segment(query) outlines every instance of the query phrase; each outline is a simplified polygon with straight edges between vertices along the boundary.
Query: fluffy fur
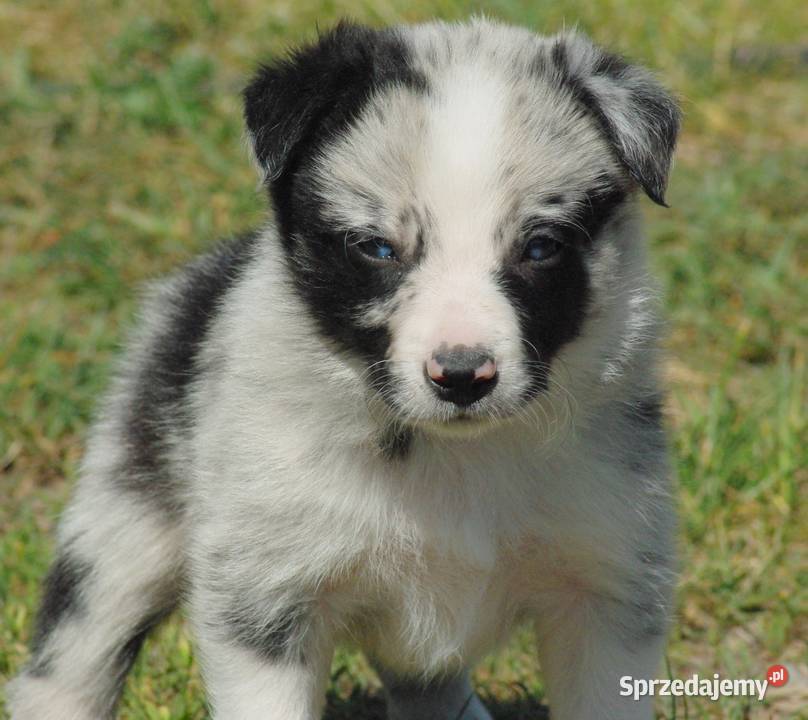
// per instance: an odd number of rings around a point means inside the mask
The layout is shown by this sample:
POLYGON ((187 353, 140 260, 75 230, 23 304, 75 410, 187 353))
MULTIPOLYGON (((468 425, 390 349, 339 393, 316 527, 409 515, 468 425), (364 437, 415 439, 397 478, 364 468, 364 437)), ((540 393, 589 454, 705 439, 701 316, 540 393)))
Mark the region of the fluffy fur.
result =
POLYGON ((651 718, 650 704, 619 697, 619 676, 654 677, 660 658, 671 601, 673 515, 655 366, 657 329, 636 204, 639 189, 661 204, 679 121, 675 104, 647 72, 602 51, 578 34, 538 37, 528 31, 480 20, 379 30, 343 23, 309 46, 260 69, 244 94, 250 142, 274 207, 274 218, 256 233, 226 243, 154 288, 91 436, 79 484, 60 524, 58 555, 47 581, 30 664, 11 687, 12 720, 91 720, 112 717, 123 679, 149 629, 183 600, 192 619, 213 716, 218 720, 313 720, 320 715, 334 642, 358 642, 381 673, 394 720, 486 720, 489 716, 468 685, 467 670, 506 639, 515 623, 533 621, 553 717, 558 720, 651 718), (481 362, 496 363, 496 376, 480 389, 481 362))

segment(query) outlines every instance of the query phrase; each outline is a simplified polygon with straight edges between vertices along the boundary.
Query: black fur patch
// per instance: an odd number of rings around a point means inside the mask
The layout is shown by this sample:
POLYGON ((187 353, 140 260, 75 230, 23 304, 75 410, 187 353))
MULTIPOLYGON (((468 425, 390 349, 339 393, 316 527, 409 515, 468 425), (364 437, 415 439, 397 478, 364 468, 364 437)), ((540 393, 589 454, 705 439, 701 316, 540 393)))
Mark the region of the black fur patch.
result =
POLYGON ((274 614, 270 623, 262 623, 259 618, 262 611, 240 603, 236 597, 232 606, 222 619, 232 641, 252 651, 265 661, 275 662, 283 660, 305 663, 305 654, 303 644, 307 625, 310 621, 310 610, 305 603, 285 609, 283 612, 274 614))
POLYGON ((666 602, 659 587, 649 586, 638 584, 634 591, 634 597, 628 606, 624 608, 620 623, 624 643, 631 648, 642 646, 666 633, 668 628, 668 611, 666 602))
POLYGON ((672 569, 672 559, 669 555, 654 551, 641 551, 639 557, 643 569, 641 575, 632 582, 633 590, 622 618, 623 636, 628 646, 637 646, 662 635, 667 631, 668 627, 674 573, 672 569))
MULTIPOLYGON (((580 204, 575 214, 564 220, 555 220, 545 225, 565 240, 560 263, 554 267, 545 269, 519 261, 518 256, 499 274, 499 282, 514 306, 519 317, 527 356, 530 362, 528 369, 531 380, 526 396, 531 398, 545 389, 550 363, 562 346, 576 338, 580 332, 586 315, 590 299, 590 283, 584 255, 596 241, 601 231, 625 200, 625 191, 604 177, 604 189, 589 191, 586 202, 580 204)), ((521 245, 516 245, 516 252, 521 253, 521 245)))
POLYGON ((414 437, 412 429, 404 427, 389 427, 381 435, 379 439, 379 447, 384 458, 391 461, 404 459, 409 455, 414 437))
POLYGON ((565 79, 569 76, 568 61, 566 48, 566 44, 563 40, 559 40, 552 46, 551 56, 553 65, 560 74, 565 79))
POLYGON ((573 230, 577 228, 581 232, 586 243, 594 242, 604 227, 614 216, 616 212, 626 201, 626 192, 615 179, 603 178, 603 186, 587 193, 585 202, 578 208, 576 213, 571 220, 570 226, 573 230))
POLYGON ((37 677, 41 678, 48 677, 53 671, 53 656, 40 654, 38 655, 32 655, 29 665, 27 667, 27 673, 32 677, 37 677))
POLYGON ((294 51, 288 58, 260 67, 244 92, 245 120, 253 139, 256 157, 267 172, 274 195, 285 194, 290 176, 326 142, 357 117, 372 93, 389 84, 400 84, 421 90, 426 88, 426 78, 413 70, 405 45, 395 29, 377 30, 349 22, 341 22, 313 43, 294 51))
POLYGON ((663 406, 662 398, 658 395, 651 395, 637 401, 629 406, 628 413, 630 417, 633 421, 653 430, 662 430, 663 406))
MULTIPOLYGON (((289 59, 261 68, 245 92, 245 118, 254 139, 256 156, 268 173, 270 191, 295 285, 325 336, 336 342, 339 349, 355 352, 370 362, 384 358, 390 340, 387 328, 365 328, 357 320, 364 307, 390 297, 405 275, 404 263, 391 262, 386 266, 364 262, 350 251, 344 233, 324 220, 319 197, 313 190, 312 165, 322 147, 346 128, 359 114, 374 92, 393 84, 404 85, 418 92, 426 92, 426 80, 411 67, 407 49, 395 30, 376 30, 343 22, 314 44, 297 51, 289 59)), ((383 385, 385 372, 378 372, 373 378, 383 385)))
POLYGON ((115 680, 112 691, 116 699, 120 694, 127 675, 135 661, 148 635, 158 624, 170 614, 171 609, 165 609, 148 616, 133 629, 124 645, 118 650, 108 667, 110 672, 114 673, 115 680))
POLYGON ((40 658, 48 638, 55 628, 67 618, 84 612, 80 589, 92 572, 92 565, 72 554, 69 549, 65 549, 54 561, 45 579, 43 596, 37 617, 31 644, 33 659, 32 666, 32 674, 45 675, 49 669, 49 663, 45 657, 40 658))
MULTIPOLYGON (((643 438, 643 446, 658 451, 666 447, 666 438, 663 420, 663 399, 658 395, 651 395, 631 402, 624 406, 624 411, 628 420, 634 428, 635 435, 643 438)), ((634 458, 632 462, 635 468, 642 469, 647 462, 642 458, 634 458)), ((659 458, 659 452, 650 454, 653 461, 659 458)))
POLYGON ((168 427, 181 428, 187 423, 186 411, 183 406, 188 386, 197 374, 196 357, 223 296, 235 283, 251 257, 258 235, 252 233, 221 244, 216 250, 192 263, 184 270, 177 295, 164 331, 153 344, 148 364, 140 370, 136 382, 137 390, 129 411, 126 464, 119 472, 118 481, 123 487, 149 499, 163 509, 175 513, 181 510, 182 504, 166 458, 171 438, 168 427))
POLYGON ((157 623, 157 617, 147 621, 137 628, 123 646, 122 646, 115 659, 115 664, 119 669, 120 675, 126 675, 133 664, 143 645, 148 634, 157 623))
POLYGON ((670 161, 679 130, 680 114, 675 101, 645 73, 640 74, 621 57, 601 50, 588 76, 580 76, 571 71, 566 42, 561 38, 554 43, 549 60, 540 52, 530 67, 531 71, 555 82, 569 90, 578 104, 596 120, 617 159, 654 202, 664 206, 664 198, 670 161), (633 152, 628 152, 620 137, 618 126, 610 116, 597 94, 588 83, 590 77, 605 77, 627 92, 625 113, 634 117, 644 139, 643 147, 635 148, 633 152))
POLYGON ((561 264, 548 270, 531 268, 527 263, 521 263, 502 271, 498 279, 501 286, 511 301, 520 320, 522 336, 526 343, 525 351, 530 363, 527 368, 531 382, 525 393, 526 397, 533 397, 546 389, 550 362, 562 346, 577 337, 583 324, 590 296, 589 277, 580 251, 571 247, 565 247, 562 252, 561 264))
POLYGON ((632 427, 633 436, 637 438, 637 443, 628 451, 624 462, 631 471, 638 474, 657 473, 664 472, 666 465, 666 457, 667 437, 665 431, 663 419, 663 402, 660 395, 651 395, 628 403, 623 406, 623 413, 632 427))

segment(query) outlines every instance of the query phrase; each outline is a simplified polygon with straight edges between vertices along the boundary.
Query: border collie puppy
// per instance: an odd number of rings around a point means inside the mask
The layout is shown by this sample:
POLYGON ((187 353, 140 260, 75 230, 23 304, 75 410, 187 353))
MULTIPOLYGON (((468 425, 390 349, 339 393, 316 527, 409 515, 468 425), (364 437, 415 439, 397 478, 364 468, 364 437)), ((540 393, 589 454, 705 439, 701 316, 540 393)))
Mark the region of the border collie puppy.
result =
POLYGON ((654 677, 662 652, 673 585, 673 514, 656 368, 658 327, 637 207, 639 190, 661 205, 679 123, 678 107, 651 75, 571 33, 548 37, 483 20, 377 30, 343 23, 313 43, 259 69, 243 95, 249 139, 274 209, 274 218, 258 231, 222 245, 155 287, 95 425, 75 494, 61 520, 57 556, 47 578, 29 665, 10 687, 13 720, 95 720, 112 717, 125 675, 149 630, 183 600, 191 620, 215 720, 314 720, 321 715, 334 642, 355 640, 379 670, 394 720, 482 720, 490 717, 470 687, 469 668, 503 642, 517 623, 532 622, 554 720, 651 719, 651 705, 619 696, 620 676, 654 677))

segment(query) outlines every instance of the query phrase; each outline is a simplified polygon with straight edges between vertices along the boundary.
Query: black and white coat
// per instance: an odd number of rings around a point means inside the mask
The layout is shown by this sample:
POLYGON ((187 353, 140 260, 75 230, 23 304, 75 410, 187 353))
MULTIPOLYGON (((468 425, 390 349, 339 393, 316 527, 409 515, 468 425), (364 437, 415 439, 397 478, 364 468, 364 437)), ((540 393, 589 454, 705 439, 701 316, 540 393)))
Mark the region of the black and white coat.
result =
POLYGON ((658 328, 636 204, 639 189, 661 204, 678 127, 678 108, 648 73, 598 49, 577 33, 546 37, 484 20, 376 30, 343 23, 312 44, 260 69, 245 92, 245 114, 252 150, 272 201, 275 216, 258 232, 223 244, 154 288, 90 438, 80 480, 60 525, 58 553, 46 583, 30 664, 10 688, 12 720, 94 720, 112 717, 123 680, 147 632, 182 601, 188 608, 215 720, 313 720, 320 716, 334 642, 355 640, 377 667, 387 690, 392 719, 481 720, 490 716, 471 692, 467 670, 521 622, 532 621, 554 720, 649 719, 651 703, 619 697, 620 676, 654 677, 663 649, 673 578, 673 513, 656 369, 658 328))

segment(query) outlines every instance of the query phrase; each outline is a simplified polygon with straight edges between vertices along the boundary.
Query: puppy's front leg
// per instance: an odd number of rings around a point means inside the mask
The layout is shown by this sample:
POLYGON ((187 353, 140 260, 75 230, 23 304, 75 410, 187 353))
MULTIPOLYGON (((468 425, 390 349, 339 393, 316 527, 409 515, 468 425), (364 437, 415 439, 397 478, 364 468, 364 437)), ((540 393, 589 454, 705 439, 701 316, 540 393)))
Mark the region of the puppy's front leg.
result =
POLYGON ((656 590, 636 593, 629 600, 620 601, 583 590, 556 591, 544 598, 536 622, 540 662, 546 685, 553 720, 650 720, 653 716, 652 699, 647 697, 636 701, 631 697, 621 696, 620 677, 627 676, 649 679, 658 677, 667 626, 667 600, 656 590))
POLYGON ((296 660, 274 660, 263 657, 246 648, 231 645, 206 638, 200 643, 205 681, 214 720, 319 720, 322 714, 330 659, 306 657, 296 660))
POLYGON ((266 604, 256 604, 234 592, 232 597, 223 596, 220 592, 212 603, 210 593, 198 592, 192 602, 192 611, 206 689, 214 720, 319 720, 322 714, 333 649, 331 634, 322 618, 312 616, 307 605, 286 604, 275 597, 266 597, 266 604))

